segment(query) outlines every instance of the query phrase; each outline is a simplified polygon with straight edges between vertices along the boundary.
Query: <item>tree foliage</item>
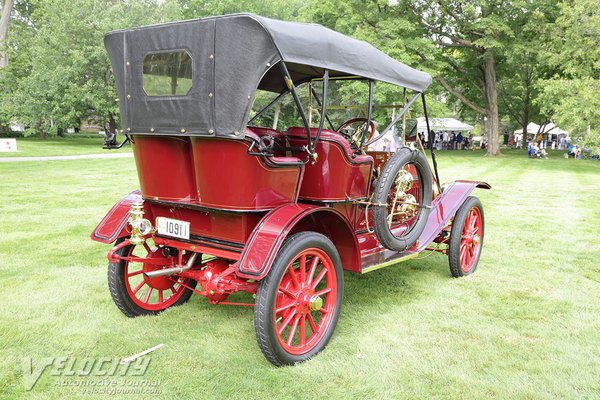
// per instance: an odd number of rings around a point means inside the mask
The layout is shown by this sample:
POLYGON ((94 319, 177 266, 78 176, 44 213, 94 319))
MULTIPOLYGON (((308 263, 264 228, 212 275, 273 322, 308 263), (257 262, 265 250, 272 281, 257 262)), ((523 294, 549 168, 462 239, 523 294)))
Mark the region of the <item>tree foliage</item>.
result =
POLYGON ((596 0, 568 0, 560 4, 560 15, 557 19, 552 31, 552 40, 547 43, 546 50, 547 61, 558 70, 552 77, 541 82, 539 88, 542 94, 538 100, 541 109, 551 115, 558 124, 572 129, 575 137, 580 137, 585 145, 600 145, 600 11, 596 0))
MULTIPOLYGON (((463 117, 469 122, 479 121, 487 127, 491 154, 497 154, 499 121, 510 121, 524 127, 530 121, 542 123, 552 120, 563 128, 575 130, 587 139, 596 138, 600 124, 600 19, 596 0, 463 0, 261 0, 59 0, 15 0, 5 45, 10 63, 0 70, 0 126, 15 117, 34 132, 54 134, 65 128, 78 125, 82 119, 105 122, 118 115, 113 77, 102 39, 105 33, 115 29, 187 18, 194 18, 238 12, 251 12, 269 17, 319 23, 343 33, 371 43, 399 61, 431 73, 436 79, 428 91, 429 115, 463 117)), ((331 89, 330 104, 357 104, 366 102, 366 85, 348 84, 331 89)), ((404 91, 377 83, 374 101, 379 104, 401 104, 404 100, 404 91)), ((280 126, 296 124, 299 117, 290 99, 281 101, 279 120, 280 126)), ((375 109, 375 119, 384 123, 390 120, 391 109, 375 109)), ((255 109, 267 102, 270 95, 258 95, 255 109)), ((339 118, 356 116, 365 110, 351 109, 339 118)), ((275 116, 269 113, 260 121, 271 125, 275 116)), ((422 113, 418 102, 413 107, 413 115, 422 113)), ((308 102, 307 90, 301 93, 304 102, 308 102)))
POLYGON ((253 0, 215 0, 211 1, 201 0, 179 0, 183 13, 186 18, 196 18, 209 16, 243 12, 251 12, 262 16, 280 19, 289 20, 296 19, 300 10, 305 2, 302 0, 263 0, 259 1, 253 0))
POLYGON ((107 31, 137 25, 161 22, 180 18, 179 8, 173 2, 153 0, 140 1, 78 0, 67 2, 60 0, 30 0, 20 8, 28 14, 19 14, 20 21, 9 33, 9 51, 11 62, 1 76, 3 89, 2 98, 2 117, 6 119, 17 115, 20 122, 33 127, 43 134, 56 134, 60 129, 79 125, 82 118, 102 123, 119 114, 115 98, 114 80, 107 55, 103 45, 103 36, 107 31))
POLYGON ((498 65, 500 108, 501 113, 508 116, 510 120, 525 131, 529 123, 533 121, 541 126, 545 126, 551 120, 551 116, 542 110, 539 104, 534 101, 540 97, 540 83, 553 74, 554 68, 546 60, 547 55, 544 49, 547 40, 551 33, 559 11, 554 1, 539 1, 526 5, 528 9, 523 18, 515 25, 514 36, 507 43, 503 62, 498 65))
MULTIPOLYGON (((421 51, 426 52, 434 47, 431 41, 423 40, 418 33, 418 27, 403 15, 397 7, 391 5, 386 1, 375 1, 349 0, 344 1, 330 0, 313 0, 302 10, 301 19, 318 23, 350 36, 369 42, 392 57, 406 64, 416 68, 422 68, 431 71, 429 66, 422 63, 421 51)), ((375 90, 374 103, 381 105, 402 105, 406 99, 410 99, 413 94, 409 90, 405 97, 403 89, 389 85, 378 83, 375 90)), ((362 104, 366 104, 368 92, 364 90, 366 86, 357 84, 345 88, 334 101, 338 104, 357 104, 357 99, 361 99, 362 104)), ((449 110, 445 102, 439 101, 443 94, 440 87, 433 85, 428 91, 428 111, 430 115, 447 115, 449 110)), ((386 125, 391 119, 392 109, 374 109, 374 117, 377 121, 386 125)), ((423 112, 420 101, 413 105, 411 117, 421 116, 423 112)))

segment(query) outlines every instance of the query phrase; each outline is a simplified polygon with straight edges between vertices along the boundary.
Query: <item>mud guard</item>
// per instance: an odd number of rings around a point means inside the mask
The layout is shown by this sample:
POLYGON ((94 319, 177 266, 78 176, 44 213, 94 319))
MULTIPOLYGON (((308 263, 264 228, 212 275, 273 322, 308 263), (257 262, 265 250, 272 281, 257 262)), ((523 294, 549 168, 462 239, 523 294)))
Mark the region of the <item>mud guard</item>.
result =
POLYGON ((126 229, 127 222, 129 218, 129 213, 132 203, 143 201, 140 190, 136 190, 124 197, 116 203, 100 222, 92 232, 90 236, 92 240, 107 244, 115 242, 118 238, 126 236, 129 234, 126 229))
POLYGON ((420 252, 426 249, 437 236, 455 214, 460 207, 475 188, 492 189, 488 183, 479 181, 473 181, 459 180, 450 183, 438 197, 433 202, 431 211, 425 228, 418 240, 416 252, 420 252))
POLYGON ((360 255, 358 243, 350 224, 344 216, 333 208, 303 204, 289 204, 277 208, 268 213, 254 229, 241 255, 238 265, 238 275, 243 278, 259 280, 266 276, 283 242, 289 235, 302 231, 314 231, 327 235, 337 248, 341 258, 344 269, 360 271, 360 255))

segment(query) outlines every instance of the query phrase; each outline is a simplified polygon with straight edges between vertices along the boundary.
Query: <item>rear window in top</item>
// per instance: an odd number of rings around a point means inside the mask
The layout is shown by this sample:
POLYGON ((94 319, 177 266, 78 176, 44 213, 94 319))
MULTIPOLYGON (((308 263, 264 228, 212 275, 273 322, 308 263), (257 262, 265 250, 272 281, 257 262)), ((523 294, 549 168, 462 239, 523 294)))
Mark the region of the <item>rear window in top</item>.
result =
POLYGON ((186 96, 192 87, 192 60, 189 54, 183 50, 170 52, 150 53, 144 57, 143 66, 143 84, 145 92, 149 96, 186 96))

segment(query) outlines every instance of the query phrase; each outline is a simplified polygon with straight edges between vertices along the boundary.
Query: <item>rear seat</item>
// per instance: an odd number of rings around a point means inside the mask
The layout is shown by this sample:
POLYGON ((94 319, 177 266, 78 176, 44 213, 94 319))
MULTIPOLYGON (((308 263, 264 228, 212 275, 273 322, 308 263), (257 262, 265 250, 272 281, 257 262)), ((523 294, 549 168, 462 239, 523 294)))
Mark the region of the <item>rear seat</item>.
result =
MULTIPOLYGON (((262 127, 258 127, 250 126, 252 127, 247 127, 245 135, 249 140, 255 141, 258 146, 260 138, 267 135, 272 136, 275 140, 276 146, 285 146, 284 139, 284 134, 276 130, 270 128, 262 127)), ((282 165, 292 165, 303 164, 302 160, 296 157, 290 157, 280 154, 275 153, 275 156, 267 158, 275 164, 282 165)))

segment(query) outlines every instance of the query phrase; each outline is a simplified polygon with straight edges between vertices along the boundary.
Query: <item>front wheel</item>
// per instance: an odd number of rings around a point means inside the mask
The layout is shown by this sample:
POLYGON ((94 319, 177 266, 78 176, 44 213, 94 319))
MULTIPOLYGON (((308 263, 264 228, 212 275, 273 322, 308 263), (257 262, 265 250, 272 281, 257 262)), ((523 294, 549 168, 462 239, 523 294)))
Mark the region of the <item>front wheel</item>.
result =
POLYGON ((254 312, 257 340, 262 352, 271 363, 278 366, 293 364, 307 360, 325 348, 334 331, 340 312, 343 289, 343 275, 340 257, 334 245, 326 236, 313 232, 303 232, 294 235, 285 240, 267 276, 259 283, 254 312))
POLYGON ((453 277, 462 277, 473 273, 477 266, 480 256, 482 248, 484 236, 484 218, 483 207, 479 199, 474 196, 469 196, 457 211, 452 224, 448 253, 450 270, 453 277))

